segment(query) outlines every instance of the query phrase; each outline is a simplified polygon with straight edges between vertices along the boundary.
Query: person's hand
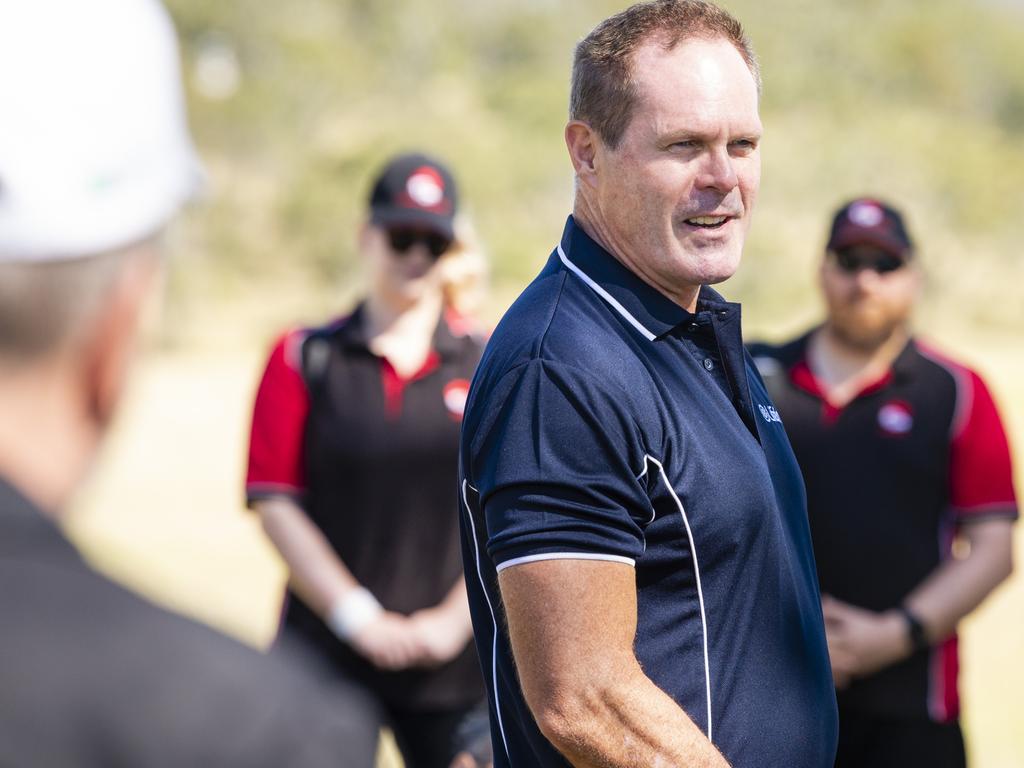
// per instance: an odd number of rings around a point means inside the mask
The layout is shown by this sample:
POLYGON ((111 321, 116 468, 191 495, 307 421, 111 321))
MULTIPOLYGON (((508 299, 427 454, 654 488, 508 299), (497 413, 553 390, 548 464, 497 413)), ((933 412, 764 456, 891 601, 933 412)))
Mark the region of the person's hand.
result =
POLYGON ((835 685, 840 689, 846 687, 853 678, 868 676, 908 656, 912 650, 904 618, 896 610, 878 613, 857 607, 825 595, 822 600, 826 634, 835 685))
POLYGON ((422 654, 421 644, 409 618, 394 612, 384 611, 354 634, 348 641, 351 647, 377 667, 386 670, 400 670, 413 665, 422 654))
POLYGON ((461 620, 441 607, 432 607, 415 612, 408 618, 417 644, 418 657, 414 663, 424 666, 438 666, 454 659, 465 647, 469 639, 461 620))

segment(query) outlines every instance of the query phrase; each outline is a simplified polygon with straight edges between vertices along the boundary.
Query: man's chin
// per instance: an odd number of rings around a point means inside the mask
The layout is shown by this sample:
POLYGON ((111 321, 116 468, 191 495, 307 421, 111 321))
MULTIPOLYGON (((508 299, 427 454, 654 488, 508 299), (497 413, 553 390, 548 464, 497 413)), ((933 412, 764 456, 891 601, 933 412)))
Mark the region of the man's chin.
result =
POLYGON ((843 343, 852 348, 866 352, 874 351, 889 339, 897 328, 890 324, 860 325, 851 324, 833 323, 832 328, 833 332, 843 343))
POLYGON ((707 285, 716 285, 724 282, 734 276, 737 270, 733 269, 731 272, 718 274, 719 273, 712 274, 702 281, 702 284, 707 285))
POLYGON ((722 250, 716 254, 704 253, 700 254, 700 283, 707 285, 712 285, 721 283, 734 276, 738 270, 741 262, 741 253, 739 249, 731 248, 722 250))

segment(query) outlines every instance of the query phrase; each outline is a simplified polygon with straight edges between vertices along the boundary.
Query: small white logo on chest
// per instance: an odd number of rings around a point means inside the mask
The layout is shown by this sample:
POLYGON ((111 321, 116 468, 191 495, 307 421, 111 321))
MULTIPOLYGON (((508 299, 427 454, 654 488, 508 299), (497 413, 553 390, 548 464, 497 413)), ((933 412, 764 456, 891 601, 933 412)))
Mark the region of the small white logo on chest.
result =
POLYGON ((769 423, 775 422, 781 424, 782 420, 776 408, 772 406, 766 406, 759 403, 758 408, 764 420, 769 423))

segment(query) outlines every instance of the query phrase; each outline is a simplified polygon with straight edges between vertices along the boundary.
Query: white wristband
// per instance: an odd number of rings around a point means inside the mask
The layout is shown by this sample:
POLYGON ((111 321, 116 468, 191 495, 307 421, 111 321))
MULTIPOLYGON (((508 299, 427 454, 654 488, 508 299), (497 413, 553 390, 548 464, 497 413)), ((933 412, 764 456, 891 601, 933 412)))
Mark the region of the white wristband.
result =
POLYGON ((346 642, 368 624, 378 617, 382 613, 383 608, 373 595, 366 589, 362 587, 356 587, 343 595, 331 606, 325 619, 326 624, 338 638, 346 642))

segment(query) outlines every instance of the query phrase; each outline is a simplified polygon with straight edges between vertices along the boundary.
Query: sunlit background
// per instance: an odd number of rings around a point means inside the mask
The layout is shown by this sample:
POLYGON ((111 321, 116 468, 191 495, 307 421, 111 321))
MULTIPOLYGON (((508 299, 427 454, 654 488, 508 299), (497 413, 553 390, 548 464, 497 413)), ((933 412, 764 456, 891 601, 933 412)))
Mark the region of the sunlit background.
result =
MULTIPOLYGON (((420 147, 449 160, 493 266, 492 296, 484 315, 493 322, 545 260, 571 207, 571 174, 562 139, 572 45, 598 21, 625 4, 588 0, 293 0, 285 4, 244 0, 172 0, 169 4, 180 33, 193 127, 209 175, 206 200, 169 234, 170 262, 162 320, 143 353, 135 383, 108 448, 70 524, 71 533, 101 568, 159 600, 257 645, 269 641, 277 614, 284 572, 242 504, 243 467, 252 397, 270 340, 283 328, 345 311, 361 286, 354 244, 370 177, 393 151, 420 147)), ((741 271, 722 290, 743 304, 747 338, 779 338, 796 333, 819 316, 813 277, 833 208, 855 194, 881 195, 906 210, 928 278, 928 294, 917 316, 920 333, 979 369, 992 386, 1017 448, 1024 446, 1024 193, 1024 2, 968 0, 746 0, 726 4, 746 25, 760 55, 763 72, 764 170, 759 207, 741 271)), ((1024 576, 1020 572, 966 623, 963 686, 966 729, 973 768, 1024 767, 1024 576)), ((1017 488, 1024 491, 1024 456, 1017 454, 1017 488)), ((1018 563, 1024 563, 1024 533, 1017 531, 1018 563)))

